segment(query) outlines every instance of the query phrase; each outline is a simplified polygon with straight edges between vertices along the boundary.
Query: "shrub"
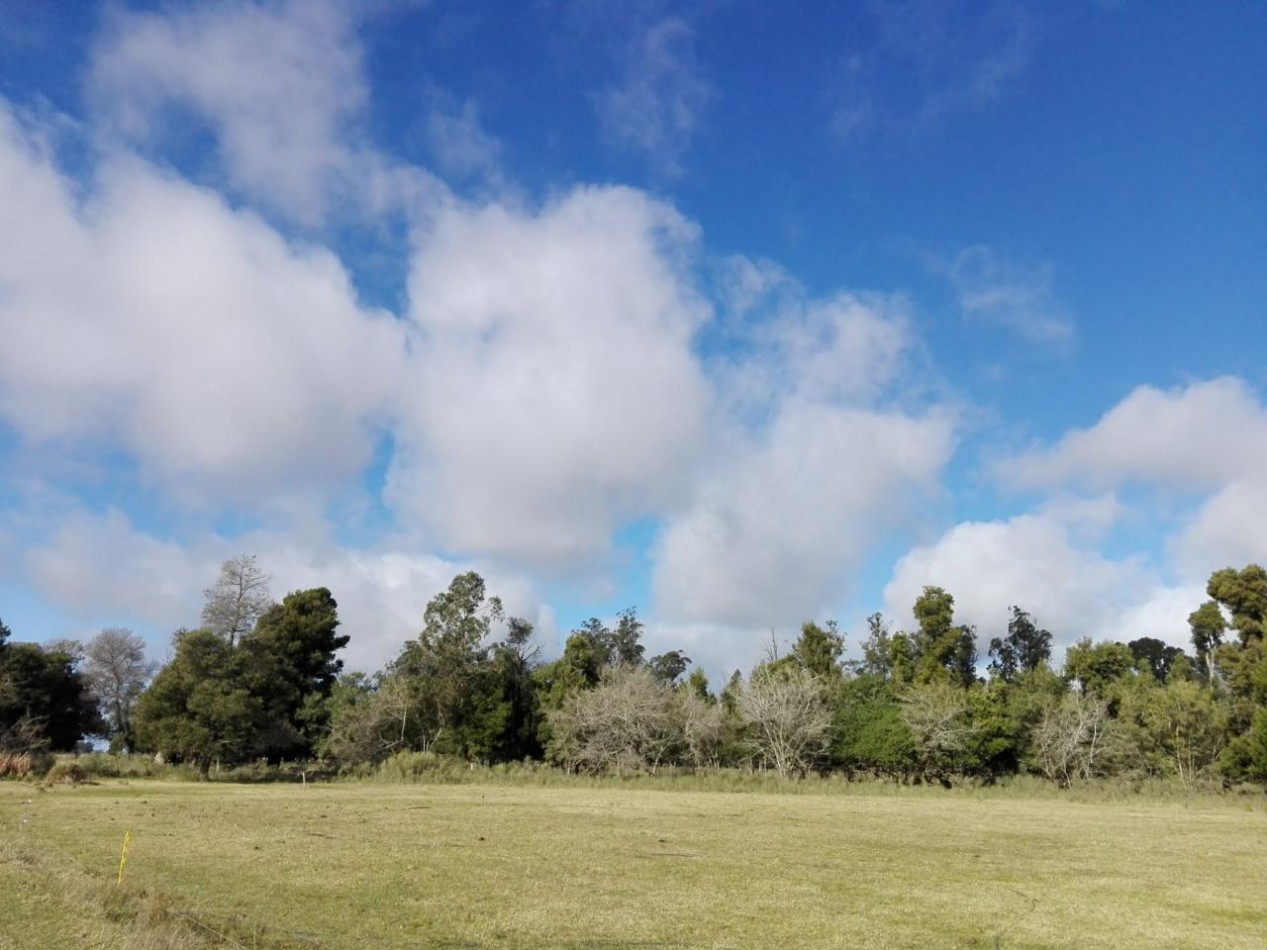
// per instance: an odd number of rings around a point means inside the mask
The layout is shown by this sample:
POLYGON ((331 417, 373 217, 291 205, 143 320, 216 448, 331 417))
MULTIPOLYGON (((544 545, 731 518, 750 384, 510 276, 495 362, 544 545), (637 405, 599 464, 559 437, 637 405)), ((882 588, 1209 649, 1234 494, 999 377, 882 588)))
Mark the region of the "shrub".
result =
POLYGON ((55 763, 48 771, 45 777, 45 783, 49 785, 61 784, 68 785, 76 785, 89 779, 89 772, 77 761, 61 761, 55 763))

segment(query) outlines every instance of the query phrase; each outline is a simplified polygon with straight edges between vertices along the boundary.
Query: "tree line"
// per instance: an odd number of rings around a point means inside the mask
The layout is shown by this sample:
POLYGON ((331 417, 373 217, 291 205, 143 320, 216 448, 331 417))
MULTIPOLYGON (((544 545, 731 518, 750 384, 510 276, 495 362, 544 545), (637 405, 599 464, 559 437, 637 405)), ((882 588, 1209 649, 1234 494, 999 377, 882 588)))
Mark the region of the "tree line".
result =
POLYGON ((647 657, 636 610, 620 612, 612 626, 594 617, 570 633, 560 657, 543 661, 527 620, 509 616, 475 572, 460 574, 426 606, 420 633, 375 674, 343 673, 337 603, 325 587, 292 592, 276 603, 253 556, 226 561, 217 584, 207 590, 201 628, 176 632, 169 661, 157 668, 145 661, 142 641, 126 630, 105 630, 86 644, 9 644, 9 631, 0 624, 0 749, 67 748, 84 734, 109 737, 112 748, 194 764, 204 776, 213 764, 320 757, 343 768, 371 767, 401 752, 426 751, 483 762, 544 761, 572 771, 655 772, 662 769, 766 768, 785 776, 828 771, 948 784, 962 778, 990 781, 1020 772, 1041 775, 1063 786, 1102 775, 1167 776, 1188 784, 1204 778, 1267 784, 1267 572, 1259 565, 1215 571, 1207 587, 1209 599, 1189 616, 1193 654, 1150 637, 1124 642, 1079 640, 1057 668, 1052 659, 1053 636, 1020 606, 1009 607, 1007 626, 980 657, 976 630, 955 620, 953 595, 927 586, 912 606, 913 628, 898 631, 878 613, 870 616, 858 659, 845 660, 845 637, 834 623, 805 622, 795 643, 780 656, 776 643, 747 675, 738 670, 717 690, 681 650, 647 657))

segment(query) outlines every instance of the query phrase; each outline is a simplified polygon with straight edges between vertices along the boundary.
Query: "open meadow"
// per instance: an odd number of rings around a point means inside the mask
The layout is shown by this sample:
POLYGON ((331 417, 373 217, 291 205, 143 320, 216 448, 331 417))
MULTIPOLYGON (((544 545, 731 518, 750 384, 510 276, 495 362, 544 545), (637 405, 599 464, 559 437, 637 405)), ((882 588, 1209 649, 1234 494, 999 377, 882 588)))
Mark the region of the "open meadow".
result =
POLYGON ((1267 944, 1267 808, 1259 797, 1131 798, 1117 801, 986 789, 950 791, 859 784, 831 794, 683 791, 652 786, 398 785, 364 783, 247 785, 107 781, 42 790, 31 783, 0 783, 0 948, 108 946, 385 947, 1262 947, 1267 944), (124 832, 131 834, 122 888, 116 884, 124 832))

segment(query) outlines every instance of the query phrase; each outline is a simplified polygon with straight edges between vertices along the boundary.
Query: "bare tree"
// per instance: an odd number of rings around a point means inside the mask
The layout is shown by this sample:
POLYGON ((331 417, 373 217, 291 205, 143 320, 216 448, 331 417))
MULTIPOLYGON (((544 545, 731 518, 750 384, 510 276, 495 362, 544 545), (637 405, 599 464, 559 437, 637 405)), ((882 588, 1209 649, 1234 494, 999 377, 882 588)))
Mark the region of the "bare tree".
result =
POLYGON ((86 679, 100 702, 104 717, 110 726, 113 742, 132 752, 135 740, 132 718, 134 704, 155 669, 155 665, 145 659, 145 642, 130 630, 122 628, 105 628, 90 641, 84 650, 86 679))
POLYGON ((608 670, 599 686, 572 694, 560 709, 549 714, 552 735, 551 754, 569 768, 613 769, 619 772, 636 771, 645 768, 653 772, 668 760, 684 740, 677 693, 671 686, 658 682, 646 667, 618 666, 608 670))
POLYGON ((255 555, 240 555, 224 562, 219 579, 213 587, 204 590, 206 601, 202 613, 202 620, 205 627, 228 641, 231 646, 242 636, 250 631, 263 613, 273 604, 268 585, 271 578, 258 568, 255 555))
POLYGON ((1075 778, 1086 779, 1098 773, 1108 747, 1110 721, 1106 704, 1103 700, 1080 693, 1071 693, 1048 705, 1031 736, 1032 754, 1038 767, 1047 777, 1067 789, 1075 778))
POLYGON ((792 667, 758 670, 743 687, 738 696, 738 712, 748 728, 753 750, 783 777, 795 772, 802 775, 826 752, 831 716, 823 697, 823 685, 819 678, 804 669, 792 667))
POLYGON ((696 769, 715 767, 719 764, 723 717, 723 709, 719 703, 704 698, 689 689, 677 688, 675 692, 681 732, 682 746, 681 754, 683 762, 696 769))

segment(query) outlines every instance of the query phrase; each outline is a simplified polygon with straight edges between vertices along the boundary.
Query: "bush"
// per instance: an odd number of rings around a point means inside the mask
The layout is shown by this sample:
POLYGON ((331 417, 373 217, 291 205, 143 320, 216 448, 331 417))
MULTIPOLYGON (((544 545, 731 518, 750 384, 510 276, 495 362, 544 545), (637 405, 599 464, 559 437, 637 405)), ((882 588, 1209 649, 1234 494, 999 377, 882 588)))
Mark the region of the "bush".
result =
POLYGON ((155 763, 151 757, 143 755, 124 756, 112 753, 98 753, 79 756, 75 761, 82 766, 89 776, 101 778, 155 778, 167 775, 171 767, 155 763))
POLYGON ((90 777, 88 770, 77 761, 62 761, 54 763, 45 776, 45 783, 49 785, 61 784, 68 785, 74 785, 87 781, 90 777))

